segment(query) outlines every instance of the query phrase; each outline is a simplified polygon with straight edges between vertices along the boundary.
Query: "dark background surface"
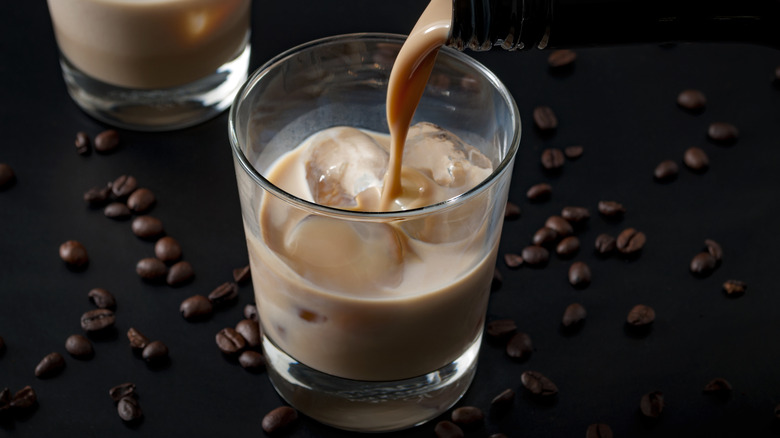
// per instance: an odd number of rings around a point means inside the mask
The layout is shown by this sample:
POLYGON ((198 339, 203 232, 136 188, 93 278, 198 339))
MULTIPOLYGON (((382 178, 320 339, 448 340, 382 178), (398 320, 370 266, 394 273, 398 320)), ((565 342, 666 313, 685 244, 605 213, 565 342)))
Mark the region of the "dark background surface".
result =
MULTIPOLYGON (((466 432, 474 437, 500 432, 516 437, 582 437, 589 423, 606 422, 619 437, 742 437, 779 436, 773 411, 780 401, 780 292, 778 285, 780 154, 780 90, 772 82, 780 53, 770 48, 740 45, 707 44, 579 49, 575 69, 564 77, 549 74, 545 52, 509 53, 499 51, 476 55, 507 84, 519 104, 524 132, 509 198, 523 209, 520 220, 506 223, 500 253, 521 251, 548 216, 569 204, 589 207, 592 219, 581 233, 582 249, 575 259, 587 262, 593 271, 592 285, 580 291, 568 285, 566 273, 572 261, 553 256, 546 268, 509 270, 499 261, 505 284, 491 296, 488 319, 511 318, 532 337, 536 350, 526 362, 512 362, 498 344, 483 344, 476 380, 460 405, 476 405, 488 413, 484 426, 466 432), (598 258, 592 250, 595 237, 603 231, 616 235, 629 225, 647 233, 648 243, 638 259, 598 258), (538 370, 556 382, 561 392, 553 404, 541 404, 525 395, 519 379, 524 370, 538 370), (688 264, 707 238, 716 239, 724 248, 724 261, 711 276, 701 279, 689 274, 688 264), (545 174, 538 161, 543 148, 583 144, 586 153, 577 161, 567 161, 559 175, 545 174), (650 333, 640 338, 624 331, 626 312, 639 302, 653 306, 658 316, 650 333), (556 134, 545 139, 532 129, 531 112, 536 105, 551 105, 561 122, 556 134), (712 121, 729 121, 741 129, 738 143, 727 147, 711 144, 704 133, 712 121), (581 302, 589 313, 584 327, 572 336, 560 331, 561 312, 572 302, 581 302), (659 421, 647 423, 639 413, 640 396, 654 390, 663 391, 667 405, 659 421), (674 102, 684 88, 700 88, 708 98, 707 110, 697 116, 683 111, 674 102), (684 149, 700 145, 710 157, 710 170, 694 175, 681 164, 684 149), (665 185, 653 181, 653 168, 664 158, 681 163, 678 179, 665 185), (599 200, 621 201, 628 210, 621 222, 606 222, 595 210, 599 200), (703 385, 715 377, 727 378, 735 389, 726 401, 702 394, 703 385), (490 413, 490 400, 507 387, 518 391, 509 414, 490 413), (532 184, 545 181, 554 187, 549 202, 529 205, 524 194, 532 184), (748 293, 737 299, 727 298, 720 285, 730 277, 748 282, 748 293)), ((122 148, 109 155, 78 156, 72 142, 78 130, 95 135, 105 127, 80 111, 66 94, 45 1, 0 3, 0 160, 16 170, 17 184, 0 193, 0 334, 8 346, 0 358, 0 388, 32 385, 39 397, 37 411, 0 429, 0 435, 19 437, 68 436, 262 436, 261 417, 281 402, 264 374, 251 374, 222 356, 213 341, 217 331, 240 321, 244 304, 253 302, 251 286, 242 286, 237 304, 198 324, 187 323, 177 312, 182 298, 211 291, 248 262, 224 114, 198 127, 156 134, 122 131, 122 148), (133 272, 137 259, 153 255, 153 244, 134 237, 128 221, 112 221, 82 202, 84 191, 130 173, 159 198, 151 214, 162 220, 168 234, 178 239, 196 272, 196 280, 181 289, 145 284, 133 272), (66 336, 80 332, 79 315, 93 308, 86 295, 93 286, 109 289, 118 299, 116 337, 94 341, 95 357, 87 362, 73 359, 63 350, 66 336), (124 334, 130 326, 169 345, 171 363, 154 370, 132 354, 124 334), (107 389, 126 380, 136 383, 145 418, 137 427, 127 427, 117 415, 107 389), (70 272, 58 257, 58 246, 69 238, 81 241, 89 251, 91 263, 84 272, 70 272), (39 359, 54 350, 65 354, 67 367, 58 377, 41 381, 32 372, 39 359)), ((314 38, 357 31, 409 32, 426 1, 335 0, 254 3, 252 69, 281 51, 314 38)), ((286 436, 352 436, 301 418, 286 436)), ((435 422, 390 436, 432 437, 435 422)))

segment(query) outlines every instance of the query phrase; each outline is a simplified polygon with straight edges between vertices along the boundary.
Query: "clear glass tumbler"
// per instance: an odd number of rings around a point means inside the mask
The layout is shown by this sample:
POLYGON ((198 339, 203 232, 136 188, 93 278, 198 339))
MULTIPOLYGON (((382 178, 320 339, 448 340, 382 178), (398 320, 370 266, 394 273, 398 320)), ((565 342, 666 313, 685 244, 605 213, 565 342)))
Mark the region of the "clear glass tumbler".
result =
POLYGON ((342 429, 360 431, 392 431, 420 424, 447 410, 464 394, 474 376, 513 164, 520 137, 520 119, 511 94, 491 72, 466 54, 442 48, 413 122, 424 121, 443 127, 478 149, 491 161, 493 172, 474 188, 441 203, 404 211, 362 212, 323 206, 292 195, 268 181, 268 170, 278 159, 318 131, 333 126, 350 126, 377 133, 388 133, 385 112, 386 89, 392 64, 406 37, 382 34, 353 34, 326 38, 296 47, 270 60, 253 74, 239 92, 230 112, 229 128, 257 304, 264 336, 263 344, 270 379, 280 395, 301 412, 321 422, 342 429))

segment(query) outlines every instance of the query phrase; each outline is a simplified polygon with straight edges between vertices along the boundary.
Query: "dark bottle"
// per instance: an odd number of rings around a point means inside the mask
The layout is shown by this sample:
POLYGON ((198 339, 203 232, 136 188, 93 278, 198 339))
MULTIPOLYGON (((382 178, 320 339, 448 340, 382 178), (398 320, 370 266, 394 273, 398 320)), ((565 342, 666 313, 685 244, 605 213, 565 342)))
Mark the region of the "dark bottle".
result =
POLYGON ((761 44, 780 48, 780 0, 453 0, 453 18, 451 36, 447 45, 460 49, 488 50, 495 46, 510 50, 514 50, 613 45, 631 43, 694 42, 739 42, 761 44))

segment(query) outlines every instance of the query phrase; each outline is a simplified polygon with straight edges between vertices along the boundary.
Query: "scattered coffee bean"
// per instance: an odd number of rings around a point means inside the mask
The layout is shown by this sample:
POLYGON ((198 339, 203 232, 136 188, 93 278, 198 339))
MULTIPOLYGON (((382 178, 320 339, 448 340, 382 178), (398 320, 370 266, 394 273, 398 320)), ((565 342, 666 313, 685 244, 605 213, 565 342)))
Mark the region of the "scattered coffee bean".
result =
POLYGON ((719 263, 722 259, 723 255, 723 251, 721 246, 715 241, 711 239, 706 239, 704 243, 707 249, 707 252, 719 263))
POLYGON ((507 388, 496 396, 491 400, 491 405, 498 408, 507 406, 513 402, 515 396, 515 392, 512 388, 507 388))
POLYGON ((232 271, 234 282, 238 284, 243 284, 247 282, 251 279, 251 273, 250 266, 248 265, 240 268, 236 268, 232 271))
POLYGON ((88 332, 94 332, 106 329, 114 326, 115 320, 115 314, 109 309, 94 309, 83 314, 80 319, 81 328, 88 332))
POLYGON ((57 352, 52 352, 44 357, 35 368, 35 376, 41 378, 48 378, 53 377, 60 373, 65 367, 65 361, 63 356, 57 352))
POLYGON ((100 132, 95 138, 94 147, 97 152, 103 153, 107 153, 111 152, 116 149, 119 144, 119 134, 116 130, 110 129, 100 132))
POLYGON ((5 163, 0 163, 0 189, 4 189, 11 186, 16 179, 15 174, 11 166, 5 163))
POLYGON ((126 204, 117 201, 109 204, 104 208, 103 212, 106 217, 113 219, 121 220, 126 219, 130 217, 132 213, 130 209, 126 204))
POLYGON ((159 236, 164 232, 162 221, 152 216, 145 215, 136 217, 132 222, 131 227, 133 233, 140 238, 154 238, 159 236))
POLYGON ((573 146, 569 146, 564 148, 564 155, 568 158, 573 160, 578 158, 582 156, 584 152, 584 147, 580 145, 575 145, 573 146))
POLYGON ((549 252, 546 248, 539 246, 535 246, 531 245, 533 246, 528 246, 523 249, 521 255, 525 264, 532 266, 541 266, 547 263, 549 259, 549 252))
POLYGON ((77 334, 69 336, 66 340, 65 347, 66 351, 74 357, 82 359, 91 357, 94 352, 91 341, 83 335, 77 334))
POLYGON ((434 428, 434 432, 437 438, 463 438, 464 434, 463 430, 459 426, 449 421, 445 420, 437 423, 434 428))
POLYGON ((701 276, 705 276, 710 274, 715 268, 717 263, 714 257, 710 253, 706 252, 701 252, 694 256, 690 263, 689 268, 692 273, 701 276))
POLYGON ((579 288, 584 287, 590 284, 591 278, 591 272, 589 267, 586 263, 581 261, 573 262, 568 271, 568 280, 572 286, 579 288))
POLYGON ((601 423, 596 423, 588 426, 586 433, 586 438, 613 438, 613 433, 611 428, 607 424, 601 423))
POLYGON ((262 420, 261 424, 263 431, 269 434, 278 432, 288 427, 297 420, 298 414, 296 410, 288 406, 282 406, 274 409, 266 414, 262 420))
POLYGON ((149 210, 156 202, 156 198, 151 190, 144 188, 138 188, 130 194, 127 200, 127 205, 134 213, 143 213, 149 210))
POLYGON ((136 266, 136 272, 143 280, 154 281, 166 277, 168 270, 167 266, 160 260, 156 258, 146 258, 139 260, 136 266))
POLYGON ((558 121, 556 116, 552 109, 548 106, 539 106, 533 109, 533 120, 537 128, 542 131, 551 131, 556 129, 558 125, 558 121))
POLYGON ((163 361, 168 358, 169 351, 168 348, 162 341, 157 340, 149 343, 143 348, 142 353, 142 358, 150 363, 157 363, 163 361))
POLYGON ((530 187, 526 194, 527 197, 530 201, 537 202, 543 201, 549 199, 552 193, 552 188, 549 184, 545 183, 540 183, 534 185, 530 187))
POLYGON ((173 262, 181 258, 182 250, 180 245, 177 240, 170 236, 166 236, 159 239, 155 244, 154 251, 157 258, 166 263, 173 262))
POLYGON ((572 206, 565 206, 561 211, 561 216, 569 222, 574 225, 582 223, 586 221, 590 218, 590 214, 588 209, 584 207, 572 206))
POLYGON ((75 268, 80 268, 85 266, 89 260, 86 248, 79 242, 74 240, 68 240, 60 245, 59 250, 60 258, 68 265, 75 268))
POLYGON ((84 193, 83 198, 86 203, 92 207, 96 207, 104 205, 108 200, 110 196, 111 192, 111 185, 107 185, 103 187, 95 187, 91 188, 86 192, 84 193))
POLYGON ((624 214, 626 210, 624 206, 620 203, 615 201, 599 201, 598 206, 598 210, 603 216, 611 218, 620 216, 624 214))
POLYGON ((579 239, 575 236, 568 236, 560 241, 556 247, 556 252, 559 256, 564 257, 571 257, 578 252, 580 247, 580 243, 579 239))
POLYGON ((623 254, 632 255, 630 254, 635 254, 642 250, 646 242, 646 237, 644 233, 636 230, 633 228, 626 228, 617 236, 616 245, 617 250, 623 254))
POLYGON ((117 411, 120 418, 126 422, 132 422, 138 420, 143 417, 143 413, 140 407, 138 400, 134 397, 130 396, 122 397, 117 404, 117 411))
POLYGON ((642 396, 640 403, 640 409, 642 414, 646 417, 655 419, 659 417, 664 407, 664 400, 662 392, 658 391, 653 391, 642 396))
POLYGON ((547 170, 556 170, 561 169, 565 161, 565 158, 563 153, 560 149, 556 148, 548 148, 543 150, 541 156, 541 163, 543 168, 547 170))
POLYGON ((131 327, 127 332, 127 337, 130 343, 131 348, 138 350, 142 350, 149 344, 150 340, 139 331, 136 329, 131 327))
POLYGON ((676 162, 672 160, 664 160, 658 164, 654 171, 654 176, 656 180, 661 181, 669 181, 675 178, 678 174, 679 170, 678 166, 676 162))
POLYGON ((562 325, 567 328, 569 328, 579 324, 583 322, 587 315, 586 309, 579 303, 572 303, 566 307, 562 317, 562 325))
POLYGON ((546 397, 550 397, 556 395, 558 392, 558 388, 550 379, 538 372, 529 370, 521 373, 521 383, 528 391, 535 395, 546 397))
POLYGON ((261 345, 262 341, 261 333, 259 324, 257 322, 247 319, 243 319, 237 323, 235 330, 242 335, 246 342, 249 347, 257 347, 261 345))
POLYGON ((505 338, 512 334, 516 332, 517 327, 515 321, 511 319, 503 319, 499 320, 496 320, 486 323, 486 332, 490 337, 495 338, 505 338))
POLYGON ((733 124, 725 122, 715 122, 709 125, 707 135, 712 141, 723 144, 731 144, 736 142, 739 133, 737 128, 733 124))
POLYGON ((642 326, 646 326, 650 324, 654 321, 655 317, 655 312, 653 308, 649 306, 640 304, 633 307, 629 312, 627 316, 627 323, 633 326, 637 327, 642 326))
POLYGON ((466 426, 473 426, 482 423, 484 420, 484 413, 478 407, 472 406, 462 406, 453 410, 451 414, 451 421, 459 425, 466 426))
POLYGON ((520 207, 516 204, 508 201, 505 206, 504 215, 504 220, 517 220, 521 215, 521 211, 520 207))
POLYGON ((693 171, 698 172, 703 172, 708 168, 709 164, 709 160, 707 155, 704 150, 698 147, 691 147, 686 150, 683 157, 683 161, 686 166, 693 171))
POLYGON ((737 280, 729 279, 724 282, 722 286, 725 293, 729 296, 740 296, 744 294, 747 289, 747 285, 745 282, 737 280))
POLYGON ((114 297, 108 290, 101 288, 93 288, 87 294, 90 301, 94 303, 98 308, 109 309, 114 309, 116 306, 116 301, 114 297))
POLYGON ((602 255, 605 255, 610 253, 616 249, 616 239, 608 234, 603 233, 596 237, 595 246, 596 252, 602 255))
POLYGON ((183 300, 180 306, 180 311, 183 317, 188 320, 195 320, 204 318, 211 314, 213 310, 212 302, 202 295, 195 295, 183 300))
POLYGON ((239 353, 246 348, 246 341, 240 333, 238 333, 234 328, 227 327, 219 331, 215 337, 218 348, 226 355, 234 355, 239 353))
POLYGON ((549 67, 555 69, 559 69, 565 67, 571 66, 577 58, 577 53, 569 49, 558 49, 552 51, 549 55, 547 60, 549 67))
POLYGON ((90 146, 91 144, 90 139, 87 133, 82 131, 77 132, 74 144, 78 154, 83 155, 88 155, 90 152, 90 146))
POLYGON ((109 389, 109 395, 114 402, 117 403, 124 397, 135 397, 135 392, 136 386, 134 383, 127 382, 115 386, 109 389))
POLYGON ((224 305, 236 299, 238 295, 238 287, 236 283, 232 282, 225 282, 217 287, 208 294, 208 298, 215 306, 219 306, 224 305))
POLYGON ((243 313, 245 318, 256 322, 259 322, 259 318, 257 306, 253 304, 246 304, 244 308, 244 312, 243 313))
POLYGON ((547 218, 545 226, 552 229, 556 231, 559 237, 565 237, 573 233, 573 226, 567 220, 560 216, 554 215, 547 218))
POLYGON ((558 233, 553 229, 546 226, 541 228, 535 232, 532 238, 532 244, 538 246, 542 246, 550 244, 554 242, 558 239, 558 233))
POLYGON ((715 395, 727 395, 731 393, 732 389, 732 385, 728 381, 723 378, 716 378, 708 382, 704 387, 702 392, 715 395))
POLYGON ((14 394, 9 405, 13 408, 25 410, 30 408, 34 406, 37 402, 37 396, 35 392, 32 387, 28 385, 23 388, 14 394))
POLYGON ((239 355, 238 360, 239 364, 245 369, 249 371, 259 371, 263 370, 266 366, 266 359, 264 355, 256 351, 252 350, 245 350, 239 355))
POLYGON ((677 104, 684 109, 691 111, 699 111, 703 110, 706 104, 706 97, 701 91, 694 89, 688 89, 679 93, 677 100, 677 104))
POLYGON ((166 283, 171 286, 178 286, 189 282, 194 276, 194 271, 190 263, 186 261, 180 261, 171 266, 166 277, 166 283))
POLYGON ((510 338, 506 346, 506 352, 508 356, 514 359, 523 360, 527 358, 533 351, 533 347, 531 339, 529 335, 523 332, 518 332, 510 338))
POLYGON ((128 196, 137 189, 138 183, 136 178, 130 175, 121 175, 112 182, 111 186, 112 192, 114 196, 118 198, 122 198, 128 196))

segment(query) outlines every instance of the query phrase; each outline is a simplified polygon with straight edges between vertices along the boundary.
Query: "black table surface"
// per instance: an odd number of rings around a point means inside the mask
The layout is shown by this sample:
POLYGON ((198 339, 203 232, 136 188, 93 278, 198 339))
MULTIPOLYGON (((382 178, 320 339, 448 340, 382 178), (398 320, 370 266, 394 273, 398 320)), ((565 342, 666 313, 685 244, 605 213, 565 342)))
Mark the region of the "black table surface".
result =
MULTIPOLYGON (((477 437, 502 432, 515 437, 582 437, 589 423, 606 422, 619 437, 777 437, 776 407, 780 402, 780 291, 778 287, 780 194, 780 89, 772 82, 780 54, 772 48, 725 44, 677 44, 578 49, 574 70, 562 75, 550 74, 546 51, 474 53, 508 85, 521 111, 524 133, 514 172, 509 199, 523 209, 520 219, 505 223, 497 268, 504 284, 491 295, 487 320, 510 318, 533 339, 534 353, 524 362, 511 361, 497 341, 483 344, 475 382, 459 405, 474 405, 486 411, 485 423, 465 433, 477 437), (590 222, 577 233, 583 247, 573 259, 552 258, 544 268, 507 269, 502 254, 521 252, 548 217, 569 204, 589 208, 590 222), (597 234, 617 234, 629 226, 646 233, 647 243, 639 258, 598 257, 593 250, 597 234), (722 244, 724 259, 712 274, 702 279, 690 274, 688 264, 710 238, 722 244), (538 370, 556 383, 560 392, 552 402, 542 404, 524 391, 519 377, 526 370, 538 370), (583 157, 566 161, 560 173, 548 174, 539 163, 543 149, 583 145, 583 157), (626 312, 637 303, 653 306, 657 315, 651 331, 640 336, 625 330, 626 312), (715 145, 706 138, 707 127, 714 121, 729 121, 739 127, 739 140, 732 146, 715 145), (556 134, 545 137, 533 128, 531 113, 540 104, 553 108, 560 122, 556 134), (686 113, 675 104, 678 92, 696 87, 707 95, 707 107, 701 114, 686 113), (575 301, 587 308, 586 322, 575 334, 560 331, 563 309, 575 301), (640 397, 651 391, 662 391, 666 405, 657 421, 646 421, 639 412, 640 397), (711 160, 705 173, 693 173, 682 165, 683 151, 692 146, 702 147, 711 160), (588 288, 575 289, 567 281, 568 268, 575 259, 589 263, 593 279, 588 288), (665 158, 680 163, 679 177, 665 185, 653 180, 653 169, 665 158), (627 209, 621 221, 607 221, 596 211, 599 200, 620 201, 627 209), (508 414, 491 411, 490 399, 508 387, 518 392, 508 414), (717 376, 728 380, 734 389, 726 399, 703 394, 702 388, 717 376), (554 192, 547 202, 529 203, 525 191, 540 181, 550 183, 554 192), (747 282, 748 292, 739 298, 728 298, 721 286, 728 278, 747 282)), ((122 147, 110 155, 78 156, 72 142, 78 130, 94 135, 107 127, 81 112, 66 94, 45 1, 0 3, 0 138, 0 161, 13 166, 18 181, 0 194, 0 334, 7 345, 0 357, 0 386, 16 391, 30 384, 39 396, 36 410, 0 427, 0 435, 18 437, 69 436, 261 436, 262 415, 281 404, 265 373, 250 374, 218 351, 213 336, 241 319, 244 305, 253 302, 252 285, 240 287, 238 302, 202 323, 188 323, 177 311, 184 297, 206 293, 232 277, 232 269, 248 264, 225 114, 196 127, 168 133, 120 131, 122 147), (146 284, 134 272, 136 260, 153 255, 153 244, 134 237, 128 221, 112 221, 82 202, 84 191, 130 173, 159 199, 151 214, 163 220, 167 234, 178 239, 197 274, 194 282, 179 288, 146 284), (93 287, 105 287, 118 298, 114 335, 94 340, 95 357, 77 361, 64 351, 66 336, 81 332, 79 317, 93 307, 86 294, 93 287), (130 326, 169 345, 169 365, 153 369, 132 353, 124 334, 130 326), (122 382, 135 382, 145 416, 141 423, 129 428, 118 416, 107 389, 122 382), (81 272, 70 271, 57 255, 60 243, 72 239, 83 242, 90 254, 89 268, 81 272), (32 370, 46 354, 56 351, 66 356, 66 370, 52 379, 37 379, 32 370)), ((294 2, 254 2, 252 69, 293 45, 333 34, 372 31, 407 33, 425 5, 425 0, 310 0, 294 2)), ((353 436, 301 417, 284 437, 353 436)), ((428 424, 389 436, 430 437, 437 421, 449 418, 449 411, 428 424)))

